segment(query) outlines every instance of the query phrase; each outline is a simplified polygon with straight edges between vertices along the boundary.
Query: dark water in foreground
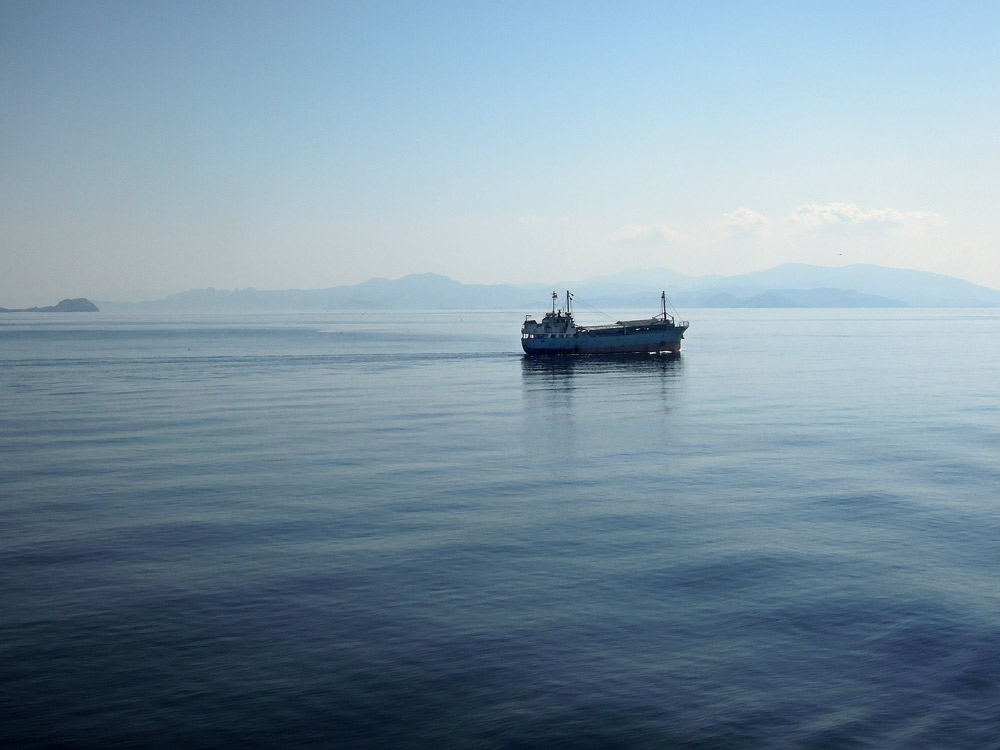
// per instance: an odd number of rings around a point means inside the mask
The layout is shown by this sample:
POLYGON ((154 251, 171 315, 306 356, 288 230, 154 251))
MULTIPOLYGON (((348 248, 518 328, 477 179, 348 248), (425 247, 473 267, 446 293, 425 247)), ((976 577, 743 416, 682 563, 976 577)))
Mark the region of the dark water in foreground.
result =
POLYGON ((1000 311, 697 311, 682 357, 526 361, 517 351, 518 314, 335 315, 131 320, 106 316, 17 315, 0 318, 0 697, 0 744, 8 746, 247 746, 551 748, 1000 747, 1000 311))

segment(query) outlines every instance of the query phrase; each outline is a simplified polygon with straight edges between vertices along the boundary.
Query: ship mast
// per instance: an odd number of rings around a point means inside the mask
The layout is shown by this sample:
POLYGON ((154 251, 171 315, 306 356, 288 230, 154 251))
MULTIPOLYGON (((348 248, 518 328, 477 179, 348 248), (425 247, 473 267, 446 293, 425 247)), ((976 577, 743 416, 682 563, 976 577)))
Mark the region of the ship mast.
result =
POLYGON ((566 311, 568 316, 571 312, 571 305, 572 295, 568 289, 566 292, 566 311))
POLYGON ((555 314, 556 310, 556 304, 558 297, 557 293, 554 290, 552 293, 552 313, 555 314))

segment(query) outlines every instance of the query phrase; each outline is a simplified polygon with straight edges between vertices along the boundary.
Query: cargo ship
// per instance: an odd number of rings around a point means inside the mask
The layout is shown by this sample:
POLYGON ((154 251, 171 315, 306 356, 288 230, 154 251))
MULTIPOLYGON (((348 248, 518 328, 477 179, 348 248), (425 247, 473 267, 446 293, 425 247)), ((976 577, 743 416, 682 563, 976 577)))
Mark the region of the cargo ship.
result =
POLYGON ((668 314, 665 292, 661 293, 661 313, 648 319, 618 321, 614 324, 579 326, 575 323, 571 307, 573 295, 567 290, 565 309, 556 309, 558 294, 552 292, 552 311, 545 314, 540 323, 527 315, 521 331, 521 343, 524 352, 529 355, 603 354, 680 352, 682 339, 689 325, 688 321, 681 321, 668 314))

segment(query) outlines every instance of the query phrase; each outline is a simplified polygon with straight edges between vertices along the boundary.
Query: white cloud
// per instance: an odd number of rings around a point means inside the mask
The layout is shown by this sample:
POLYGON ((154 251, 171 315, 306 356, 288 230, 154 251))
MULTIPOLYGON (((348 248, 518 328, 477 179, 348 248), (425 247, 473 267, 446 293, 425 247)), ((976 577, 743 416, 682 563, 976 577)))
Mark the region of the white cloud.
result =
POLYGON ((766 217, 748 208, 740 208, 722 217, 722 222, 733 237, 748 238, 764 237, 769 233, 770 225, 766 217))
POLYGON ((804 204, 785 216, 769 217, 743 205, 728 213, 720 213, 706 223, 687 225, 678 230, 662 223, 628 224, 611 233, 593 236, 593 252, 587 263, 595 267, 664 267, 691 274, 713 273, 732 274, 773 266, 790 261, 823 265, 862 263, 943 271, 941 248, 952 241, 938 230, 946 225, 943 217, 935 212, 885 208, 862 208, 850 202, 832 202, 827 204, 804 204))
POLYGON ((944 222, 940 215, 931 211, 903 211, 892 208, 864 210, 852 203, 835 202, 824 205, 806 204, 798 207, 786 220, 787 225, 794 231, 831 231, 853 234, 874 234, 886 232, 916 234, 941 226, 944 222))
POLYGON ((610 241, 618 244, 652 246, 660 246, 681 240, 681 234, 668 226, 660 224, 644 225, 633 224, 625 226, 607 236, 610 241))

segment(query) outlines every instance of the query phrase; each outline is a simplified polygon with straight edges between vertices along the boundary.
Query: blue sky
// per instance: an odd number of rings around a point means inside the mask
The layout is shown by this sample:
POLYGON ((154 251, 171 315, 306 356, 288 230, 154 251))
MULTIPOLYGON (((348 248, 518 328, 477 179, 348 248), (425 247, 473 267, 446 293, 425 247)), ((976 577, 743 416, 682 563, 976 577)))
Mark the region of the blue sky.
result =
POLYGON ((67 295, 113 300, 151 299, 195 287, 319 288, 432 270, 466 282, 565 282, 633 268, 667 268, 686 273, 738 273, 792 261, 831 265, 862 262, 935 271, 1000 288, 999 3, 807 3, 438 3, 428 2, 262 3, 6 2, 0 3, 0 227, 0 306, 47 304, 67 295))

